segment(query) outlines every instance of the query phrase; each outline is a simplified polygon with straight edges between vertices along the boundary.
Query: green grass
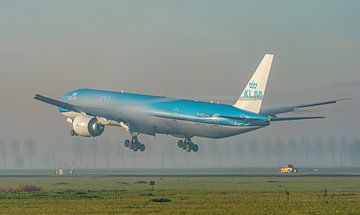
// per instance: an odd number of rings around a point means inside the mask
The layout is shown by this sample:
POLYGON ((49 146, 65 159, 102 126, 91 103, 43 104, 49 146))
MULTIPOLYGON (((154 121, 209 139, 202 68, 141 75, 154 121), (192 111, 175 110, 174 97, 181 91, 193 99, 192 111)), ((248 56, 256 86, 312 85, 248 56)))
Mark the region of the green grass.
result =
POLYGON ((18 193, 0 192, 0 213, 5 214, 138 214, 249 214, 360 214, 360 177, 159 177, 155 178, 143 176, 135 177, 78 176, 74 177, 0 177, 0 187, 4 188, 17 186, 21 184, 31 184, 42 187, 42 191, 26 193, 18 193), (151 180, 156 180, 155 190, 151 190, 151 186, 147 183, 151 180))

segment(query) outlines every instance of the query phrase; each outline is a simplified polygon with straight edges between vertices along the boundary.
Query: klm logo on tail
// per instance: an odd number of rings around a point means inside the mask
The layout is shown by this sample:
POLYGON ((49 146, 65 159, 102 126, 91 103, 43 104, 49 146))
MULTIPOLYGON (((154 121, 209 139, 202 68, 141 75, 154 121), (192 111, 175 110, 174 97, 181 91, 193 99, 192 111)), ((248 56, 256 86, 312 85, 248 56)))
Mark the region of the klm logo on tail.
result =
POLYGON ((257 84, 253 79, 249 84, 249 88, 254 89, 258 88, 257 87, 257 84))
POLYGON ((250 83, 249 81, 248 88, 245 89, 243 93, 243 98, 250 99, 262 99, 263 97, 263 91, 259 90, 257 90, 257 87, 258 85, 253 79, 250 83))

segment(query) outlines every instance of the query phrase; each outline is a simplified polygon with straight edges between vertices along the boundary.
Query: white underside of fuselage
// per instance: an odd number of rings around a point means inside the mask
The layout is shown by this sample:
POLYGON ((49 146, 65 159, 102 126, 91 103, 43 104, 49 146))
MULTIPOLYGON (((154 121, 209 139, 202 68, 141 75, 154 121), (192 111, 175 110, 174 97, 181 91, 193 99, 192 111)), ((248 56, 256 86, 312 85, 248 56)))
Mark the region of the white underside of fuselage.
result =
POLYGON ((156 133, 165 134, 169 134, 181 138, 198 136, 196 137, 215 138, 223 138, 236 135, 254 130, 263 127, 261 126, 234 126, 206 123, 182 120, 166 119, 162 119, 155 120, 154 124, 157 124, 156 129, 156 133))
MULTIPOLYGON (((264 127, 265 126, 236 126, 224 125, 209 123, 205 123, 183 120, 179 120, 163 118, 155 117, 144 117, 146 118, 136 119, 132 121, 133 125, 130 124, 129 127, 126 127, 127 123, 118 122, 110 120, 103 120, 103 125, 109 125, 122 127, 129 131, 133 132, 142 133, 149 135, 155 136, 156 134, 160 134, 171 135, 180 138, 193 137, 216 138, 223 138, 232 136, 244 133, 264 127)), ((73 111, 61 113, 66 117, 72 120, 81 113, 74 112, 73 111)))

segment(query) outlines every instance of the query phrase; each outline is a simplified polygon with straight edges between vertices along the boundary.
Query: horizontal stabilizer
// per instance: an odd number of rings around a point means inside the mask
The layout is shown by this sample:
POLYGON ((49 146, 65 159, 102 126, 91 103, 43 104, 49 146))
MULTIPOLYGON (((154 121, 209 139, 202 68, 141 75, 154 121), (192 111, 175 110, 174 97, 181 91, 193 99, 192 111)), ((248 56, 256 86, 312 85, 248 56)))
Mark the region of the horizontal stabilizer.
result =
POLYGON ((271 121, 284 121, 299 120, 314 119, 321 119, 326 117, 319 116, 315 116, 313 117, 277 117, 271 118, 271 121))
POLYGON ((349 98, 342 98, 344 99, 327 100, 329 101, 318 102, 303 104, 290 106, 284 107, 274 108, 261 110, 260 113, 264 115, 271 116, 275 116, 278 114, 292 112, 297 110, 298 109, 309 107, 324 105, 336 103, 340 101, 347 100, 349 100, 349 98))

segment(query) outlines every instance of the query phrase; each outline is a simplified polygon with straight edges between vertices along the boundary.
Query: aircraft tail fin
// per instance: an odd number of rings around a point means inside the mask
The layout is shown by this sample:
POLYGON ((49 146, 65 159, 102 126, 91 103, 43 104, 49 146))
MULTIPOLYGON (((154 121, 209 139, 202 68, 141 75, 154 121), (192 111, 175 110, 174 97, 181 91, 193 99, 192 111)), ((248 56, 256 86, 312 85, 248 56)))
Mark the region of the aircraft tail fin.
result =
POLYGON ((256 113, 260 112, 262 102, 265 91, 268 78, 273 58, 273 54, 266 54, 263 58, 250 80, 243 91, 240 97, 234 105, 237 108, 249 111, 256 113))

